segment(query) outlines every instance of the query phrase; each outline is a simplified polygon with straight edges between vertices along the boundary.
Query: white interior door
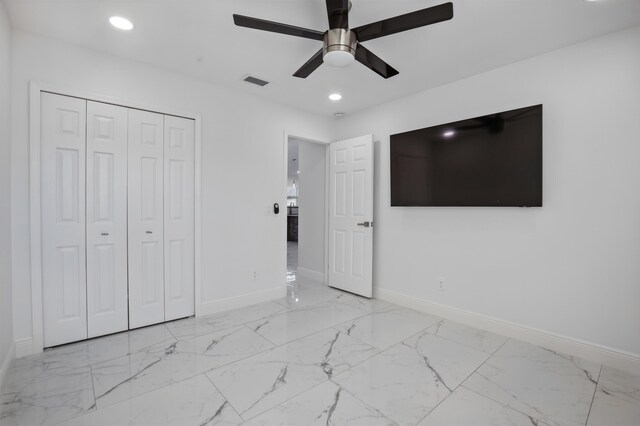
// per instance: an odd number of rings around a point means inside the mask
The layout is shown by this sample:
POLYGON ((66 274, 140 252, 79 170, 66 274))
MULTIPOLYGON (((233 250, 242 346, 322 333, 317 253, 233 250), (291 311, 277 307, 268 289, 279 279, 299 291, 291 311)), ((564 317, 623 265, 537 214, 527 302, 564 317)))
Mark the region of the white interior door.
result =
POLYGON ((330 175, 329 254, 329 286, 367 297, 372 297, 373 210, 373 139, 371 134, 330 144, 330 160, 329 171, 330 175))
POLYGON ((194 120, 171 116, 164 116, 164 135, 165 139, 164 160, 164 249, 165 293, 165 322, 195 314, 194 289, 194 228, 195 224, 194 207, 195 188, 194 183, 194 120))
POLYGON ((128 249, 129 267, 129 327, 135 328, 164 321, 164 260, 163 247, 164 243, 163 230, 163 154, 164 148, 163 127, 163 115, 139 110, 129 109, 128 122, 129 129, 128 154, 128 209, 129 245, 128 249))
POLYGON ((127 279, 127 108, 89 101, 87 105, 86 219, 87 305, 87 322, 89 338, 125 330, 128 328, 127 279))
POLYGON ((44 93, 41 98, 41 151, 42 267, 44 346, 49 347, 87 338, 85 238, 85 159, 86 137, 86 100, 44 93))

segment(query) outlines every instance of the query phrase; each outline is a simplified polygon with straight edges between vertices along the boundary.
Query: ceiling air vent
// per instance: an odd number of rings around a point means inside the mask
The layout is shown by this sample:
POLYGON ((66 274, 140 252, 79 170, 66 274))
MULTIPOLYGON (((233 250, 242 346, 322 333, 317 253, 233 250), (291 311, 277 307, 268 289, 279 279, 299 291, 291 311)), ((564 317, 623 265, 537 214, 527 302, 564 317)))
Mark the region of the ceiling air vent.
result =
POLYGON ((246 75, 245 77, 244 75, 243 81, 256 85, 261 86, 261 87, 266 85, 270 83, 269 82, 250 75, 246 75))

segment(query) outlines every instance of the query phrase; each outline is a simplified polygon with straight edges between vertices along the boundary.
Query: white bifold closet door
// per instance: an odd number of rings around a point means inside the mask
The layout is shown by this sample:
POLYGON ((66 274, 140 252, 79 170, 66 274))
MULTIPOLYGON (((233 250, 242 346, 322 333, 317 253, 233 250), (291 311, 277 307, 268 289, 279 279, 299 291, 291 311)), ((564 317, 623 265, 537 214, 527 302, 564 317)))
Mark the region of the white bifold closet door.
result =
POLYGON ((128 155, 128 174, 129 278, 129 328, 136 328, 164 321, 165 292, 164 285, 164 234, 163 217, 164 199, 163 195, 164 177, 163 173, 164 165, 163 157, 164 147, 164 115, 139 110, 129 109, 128 124, 129 128, 128 155))
POLYGON ((194 309, 194 120, 137 110, 129 110, 129 175, 128 179, 129 255, 129 328, 134 328, 193 315, 194 309))
POLYGON ((165 294, 165 321, 194 315, 194 219, 194 120, 171 116, 164 116, 164 225, 164 260, 165 294))
POLYGON ((50 347, 193 315, 195 311, 195 268, 194 264, 195 204, 195 124, 193 120, 43 92, 41 96, 41 149, 40 153, 41 189, 42 269, 44 332, 44 347, 50 347))
POLYGON ((87 321, 89 338, 121 331, 128 329, 127 280, 127 109, 123 107, 88 101, 87 105, 86 202, 86 251, 87 273, 87 321))
POLYGON ((45 348, 87 338, 85 234, 85 165, 86 131, 86 100, 44 93, 41 99, 41 173, 42 245, 42 277, 44 342, 45 348))

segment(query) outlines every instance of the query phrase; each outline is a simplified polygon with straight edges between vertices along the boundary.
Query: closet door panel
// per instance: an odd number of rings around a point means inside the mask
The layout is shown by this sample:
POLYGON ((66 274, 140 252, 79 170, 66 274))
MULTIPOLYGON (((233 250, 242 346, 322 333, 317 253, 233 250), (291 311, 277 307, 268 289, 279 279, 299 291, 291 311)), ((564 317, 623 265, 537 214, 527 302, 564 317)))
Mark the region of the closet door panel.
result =
POLYGON ((128 112, 129 139, 128 144, 128 180, 129 272, 129 327, 135 328, 164 321, 165 314, 164 261, 164 244, 163 209, 164 205, 163 186, 164 117, 160 114, 131 109, 128 112))
POLYGON ((41 97, 41 158, 42 266, 44 346, 49 347, 87 338, 86 298, 85 231, 85 158, 86 136, 86 101, 59 95, 43 93, 41 97))
POLYGON ((167 321, 195 314, 194 305, 194 189, 194 120, 165 115, 164 186, 165 190, 164 207, 164 225, 165 311, 165 320, 167 321))
POLYGON ((87 220, 87 313, 88 337, 95 337, 128 329, 127 282, 127 116, 127 108, 87 101, 87 204, 86 208, 87 220))

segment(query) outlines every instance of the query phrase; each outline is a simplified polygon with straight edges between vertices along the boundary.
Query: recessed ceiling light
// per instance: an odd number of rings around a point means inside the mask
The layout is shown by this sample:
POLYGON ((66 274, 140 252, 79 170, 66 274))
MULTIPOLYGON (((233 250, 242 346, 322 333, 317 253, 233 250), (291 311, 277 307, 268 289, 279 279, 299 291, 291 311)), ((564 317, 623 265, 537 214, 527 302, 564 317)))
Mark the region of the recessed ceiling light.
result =
POLYGON ((448 130, 443 133, 444 138, 445 137, 451 137, 455 135, 455 131, 453 130, 448 130))
POLYGON ((117 16, 113 16, 109 18, 109 22, 116 28, 122 30, 128 31, 133 29, 133 25, 131 21, 125 18, 117 16))
POLYGON ((333 101, 338 101, 342 99, 342 95, 337 93, 334 93, 329 95, 329 99, 333 101))

